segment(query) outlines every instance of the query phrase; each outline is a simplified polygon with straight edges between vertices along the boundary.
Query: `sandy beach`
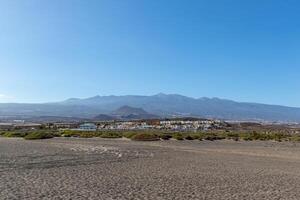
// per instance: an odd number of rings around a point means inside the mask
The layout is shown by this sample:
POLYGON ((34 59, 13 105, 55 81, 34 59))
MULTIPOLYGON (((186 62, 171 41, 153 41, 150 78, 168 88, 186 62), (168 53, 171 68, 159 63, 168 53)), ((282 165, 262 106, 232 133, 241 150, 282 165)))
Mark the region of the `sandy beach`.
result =
POLYGON ((45 140, 27 141, 22 139, 6 138, 0 138, 0 200, 27 199, 106 199, 210 199, 215 200, 278 199, 295 200, 300 199, 300 144, 284 142, 280 143, 270 141, 266 142, 222 141, 172 141, 138 142, 122 139, 107 139, 93 138, 89 139, 69 138, 57 138, 45 140))

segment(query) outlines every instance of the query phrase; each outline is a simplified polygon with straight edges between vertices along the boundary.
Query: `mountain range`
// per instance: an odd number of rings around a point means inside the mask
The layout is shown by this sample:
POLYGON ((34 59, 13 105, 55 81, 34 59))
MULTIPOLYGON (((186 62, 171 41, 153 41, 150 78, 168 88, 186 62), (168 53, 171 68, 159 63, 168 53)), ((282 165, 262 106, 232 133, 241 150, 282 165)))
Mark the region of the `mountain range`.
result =
POLYGON ((114 111, 109 114, 100 114, 93 118, 95 120, 118 120, 126 120, 143 119, 151 119, 160 118, 160 116, 154 115, 147 112, 143 109, 142 108, 138 108, 127 106, 123 106, 114 111))
POLYGON ((12 103, 4 103, 0 104, 0 116, 4 117, 13 116, 54 116, 65 117, 88 118, 94 118, 108 116, 112 118, 125 116, 134 118, 169 117, 201 117, 234 120, 278 121, 285 122, 300 122, 300 108, 254 103, 244 103, 228 100, 216 98, 193 98, 175 94, 166 94, 161 93, 151 96, 128 95, 122 96, 96 96, 89 98, 81 99, 77 98, 73 98, 60 102, 34 104, 12 103))

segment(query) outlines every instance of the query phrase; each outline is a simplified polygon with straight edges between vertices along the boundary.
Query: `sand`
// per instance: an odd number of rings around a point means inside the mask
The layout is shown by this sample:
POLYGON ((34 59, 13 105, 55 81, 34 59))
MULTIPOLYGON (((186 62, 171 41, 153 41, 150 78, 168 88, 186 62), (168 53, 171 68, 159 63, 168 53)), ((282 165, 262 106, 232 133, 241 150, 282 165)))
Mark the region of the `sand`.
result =
POLYGON ((66 138, 58 138, 34 141, 27 141, 22 139, 0 138, 0 200, 27 199, 106 199, 206 199, 218 200, 225 199, 235 200, 258 199, 300 199, 300 144, 294 143, 263 142, 207 141, 171 141, 137 142, 121 139, 106 139, 94 138, 88 139, 66 138))

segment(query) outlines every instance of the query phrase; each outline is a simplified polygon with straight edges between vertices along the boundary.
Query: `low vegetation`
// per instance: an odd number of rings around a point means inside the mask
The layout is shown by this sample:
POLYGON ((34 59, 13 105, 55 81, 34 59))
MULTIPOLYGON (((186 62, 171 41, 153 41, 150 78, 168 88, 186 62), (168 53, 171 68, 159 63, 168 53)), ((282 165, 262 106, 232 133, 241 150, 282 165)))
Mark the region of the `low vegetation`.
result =
POLYGON ((29 140, 43 139, 47 139, 52 138, 55 136, 53 133, 46 131, 33 131, 35 132, 31 132, 27 134, 24 138, 24 139, 29 140))
POLYGON ((241 140, 248 141, 259 140, 263 141, 270 140, 281 142, 282 141, 289 141, 300 142, 300 134, 291 134, 278 131, 222 131, 192 132, 183 132, 161 131, 152 130, 136 131, 115 131, 111 130, 91 131, 57 130, 42 129, 44 130, 23 130, 1 131, 0 136, 5 137, 19 137, 27 139, 45 139, 55 137, 70 137, 91 138, 95 137, 106 138, 122 138, 122 137, 137 141, 170 140, 168 139, 183 140, 198 140, 202 141, 205 140, 209 141, 222 140, 226 139, 231 140, 237 141, 241 140))
POLYGON ((17 130, 13 131, 6 131, 0 132, 0 135, 3 137, 18 137, 26 139, 45 139, 60 136, 60 134, 56 132, 49 130, 17 130))
POLYGON ((22 131, 4 131, 6 132, 1 132, 1 135, 4 137, 25 137, 26 136, 26 132, 22 131))
POLYGON ((139 141, 156 141, 160 139, 158 135, 151 133, 138 133, 131 137, 132 140, 139 141))
POLYGON ((130 139, 138 133, 134 131, 129 131, 131 132, 125 132, 123 133, 123 137, 130 139))
POLYGON ((160 137, 162 140, 168 140, 172 138, 172 135, 170 134, 161 134, 160 137))
POLYGON ((102 132, 100 135, 101 138, 122 138, 123 136, 121 132, 102 132))
POLYGON ((183 140, 184 138, 182 133, 176 133, 172 135, 172 139, 173 138, 177 140, 183 140))

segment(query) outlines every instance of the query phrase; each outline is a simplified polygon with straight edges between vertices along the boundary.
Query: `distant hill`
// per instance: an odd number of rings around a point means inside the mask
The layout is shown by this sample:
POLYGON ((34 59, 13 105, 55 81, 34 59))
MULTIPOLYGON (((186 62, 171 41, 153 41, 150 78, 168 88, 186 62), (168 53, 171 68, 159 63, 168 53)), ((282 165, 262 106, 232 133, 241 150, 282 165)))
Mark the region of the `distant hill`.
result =
POLYGON ((109 114, 100 114, 93 118, 93 120, 105 121, 114 120, 125 120, 144 119, 150 119, 159 118, 159 116, 147 113, 146 111, 141 108, 137 108, 128 106, 125 105, 113 111, 109 114))
POLYGON ((217 98, 192 98, 176 94, 161 94, 149 96, 128 95, 122 96, 99 96, 83 99, 72 98, 65 101, 59 102, 39 104, 0 104, 0 116, 57 116, 64 117, 87 118, 94 118, 100 114, 119 116, 126 116, 130 117, 139 115, 138 117, 148 114, 163 117, 192 117, 215 118, 233 120, 270 121, 293 122, 300 122, 300 108, 252 103, 243 103, 217 98))
POLYGON ((141 108, 136 108, 128 106, 123 106, 112 112, 113 115, 120 115, 120 116, 132 114, 136 115, 145 114, 149 114, 146 111, 141 108))
POLYGON ((151 114, 147 112, 141 108, 130 107, 130 106, 125 105, 112 112, 112 115, 120 118, 121 119, 150 119, 159 118, 159 116, 151 114))

